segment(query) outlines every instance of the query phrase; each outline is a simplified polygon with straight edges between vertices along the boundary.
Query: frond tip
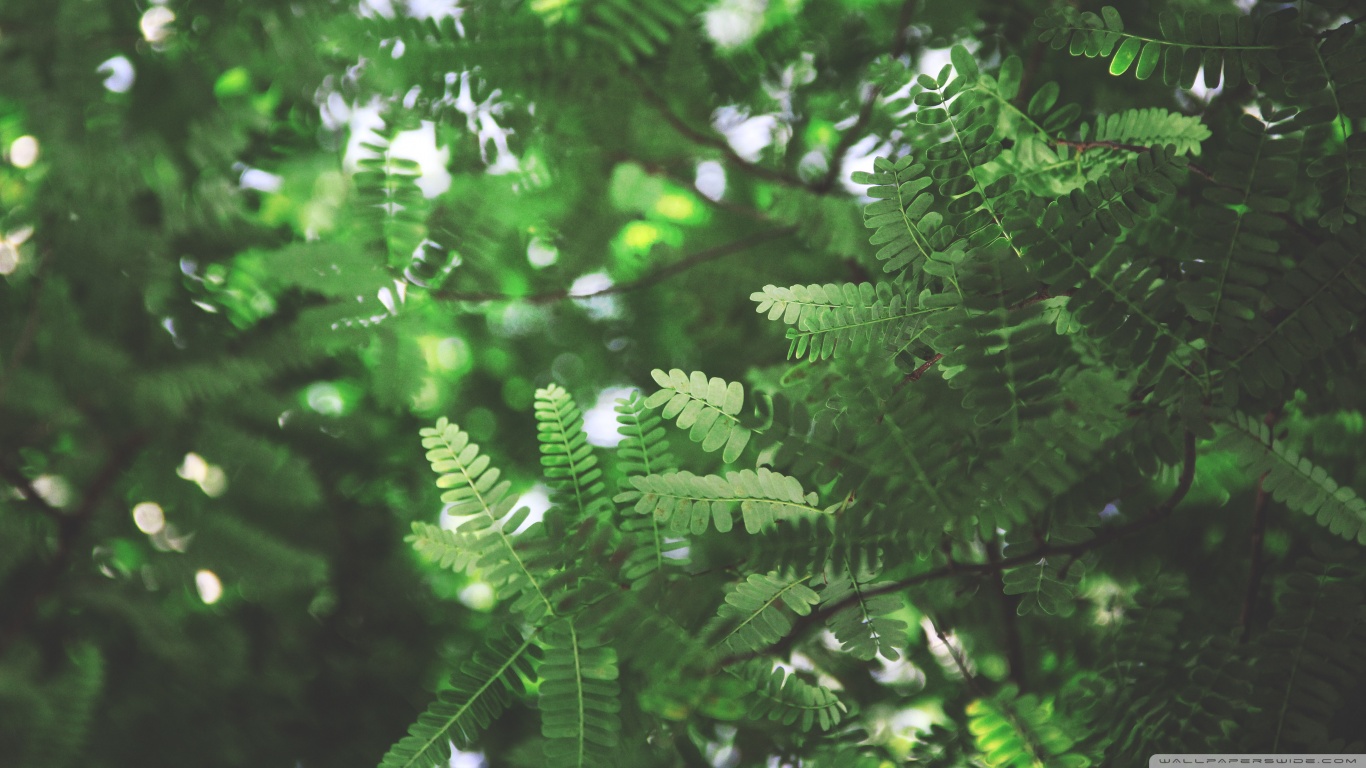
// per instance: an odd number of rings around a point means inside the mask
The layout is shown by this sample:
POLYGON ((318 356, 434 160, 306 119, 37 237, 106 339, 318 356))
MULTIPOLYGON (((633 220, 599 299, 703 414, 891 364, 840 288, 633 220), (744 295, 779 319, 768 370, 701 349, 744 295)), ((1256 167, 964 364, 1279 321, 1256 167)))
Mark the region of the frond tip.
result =
POLYGON ((409 734, 392 747, 379 763, 379 768, 435 768, 449 761, 452 743, 461 748, 473 744, 479 733, 506 708, 512 697, 523 693, 522 677, 530 678, 532 674, 529 652, 532 637, 523 638, 510 631, 506 636, 493 640, 467 660, 450 679, 450 688, 440 693, 437 699, 409 730, 409 734))
POLYGON ((751 431, 742 425, 737 417, 743 406, 744 394, 743 387, 737 382, 728 382, 718 377, 708 377, 698 370, 688 374, 676 368, 667 373, 656 368, 651 375, 662 388, 646 398, 645 405, 649 408, 662 408, 661 415, 665 420, 675 420, 678 426, 689 431, 689 438, 694 442, 700 442, 704 451, 712 452, 723 448, 722 461, 733 462, 738 458, 750 439, 751 431))
POLYGON ((795 673, 787 674, 782 667, 773 668, 768 660, 758 659, 743 666, 733 674, 753 688, 749 698, 749 718, 754 719, 765 718, 780 722, 786 726, 798 725, 803 732, 817 725, 824 731, 839 725, 849 708, 828 688, 805 681, 795 673))
POLYGON ((552 768, 585 768, 602 765, 605 753, 618 745, 620 725, 617 714, 620 709, 617 659, 613 649, 586 637, 576 627, 571 619, 548 627, 544 661, 539 665, 540 681, 539 700, 542 719, 542 734, 546 739, 546 765, 552 768))
POLYGON ((760 292, 753 293, 750 298, 758 304, 756 311, 795 327, 788 329, 789 359, 806 357, 821 360, 835 356, 851 345, 890 344, 898 343, 912 316, 935 310, 919 310, 912 295, 905 289, 886 283, 839 284, 780 287, 768 285, 760 292))
POLYGON ((635 502, 635 513, 642 515, 653 514, 661 525, 668 525, 674 534, 703 534, 711 524, 722 534, 732 530, 734 505, 739 504, 746 530, 753 535, 778 519, 821 514, 816 493, 806 493, 796 479, 762 468, 728 473, 723 477, 716 475, 698 476, 686 471, 630 478, 635 490, 626 491, 616 497, 617 502, 635 502))
POLYGON ((781 639, 793 628, 791 619, 784 607, 798 615, 807 616, 820 599, 817 593, 805 584, 809 577, 791 578, 780 577, 776 571, 768 574, 752 574, 727 594, 718 614, 719 626, 726 629, 716 647, 732 653, 756 653, 781 639))
POLYGON ((864 592, 884 585, 862 582, 851 573, 832 580, 821 593, 822 610, 847 603, 848 607, 827 617, 827 625, 841 644, 841 648, 860 660, 871 660, 879 654, 890 661, 897 661, 908 642, 907 623, 890 616, 902 608, 902 600, 897 594, 877 594, 870 596, 864 592))
POLYGON ((1234 428, 1225 435, 1224 447, 1234 452, 1242 464, 1255 474, 1265 473, 1262 487, 1291 510, 1314 516, 1318 523, 1337 535, 1366 545, 1366 499, 1361 498, 1352 488, 1339 485, 1322 469, 1290 447, 1272 437, 1270 427, 1258 419, 1237 413, 1233 422, 1234 428))

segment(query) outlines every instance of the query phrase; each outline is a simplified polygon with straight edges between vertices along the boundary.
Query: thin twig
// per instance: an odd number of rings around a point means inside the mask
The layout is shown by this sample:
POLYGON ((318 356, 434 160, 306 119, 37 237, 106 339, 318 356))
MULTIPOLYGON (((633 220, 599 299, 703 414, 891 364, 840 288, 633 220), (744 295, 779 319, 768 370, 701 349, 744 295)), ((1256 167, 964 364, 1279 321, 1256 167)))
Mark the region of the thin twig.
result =
MULTIPOLYGON (((844 133, 831 152, 830 165, 825 175, 810 187, 818 194, 826 194, 835 186, 843 166, 843 157, 862 136, 863 132, 871 121, 876 104, 883 91, 882 85, 871 84, 861 103, 859 112, 854 124, 844 133)), ((909 42, 908 31, 917 0, 906 0, 901 6, 896 23, 892 46, 889 52, 893 59, 897 59, 906 53, 909 42)))
POLYGON ((634 291, 653 286, 671 277, 708 262, 749 249, 763 243, 795 233, 798 229, 794 224, 760 231, 734 241, 702 250, 689 255, 678 261, 660 268, 636 280, 615 284, 590 293, 574 294, 564 288, 521 296, 495 292, 439 290, 431 294, 434 298, 445 300, 471 302, 524 301, 534 304, 546 304, 568 299, 585 299, 634 291))
MULTIPOLYGON (((1267 518, 1268 493, 1264 485, 1268 473, 1264 472, 1258 479, 1256 494, 1253 506, 1253 520, 1249 546, 1250 552, 1250 562, 1245 594, 1238 621, 1240 643, 1246 642, 1251 632, 1253 616, 1264 571, 1264 541, 1267 518)), ((1264 422, 1272 430, 1280 415, 1278 409, 1267 412, 1264 422)))
POLYGON ((926 617, 930 622, 936 636, 950 656, 966 683, 978 698, 988 698, 988 694, 982 687, 980 682, 968 667, 966 661, 954 646, 943 629, 933 616, 927 613, 926 617))
MULTIPOLYGON (((1105 149, 1125 151, 1137 153, 1144 153, 1152 151, 1154 147, 1105 140, 1099 141, 1076 141, 1054 136, 1051 140, 1054 145, 1071 147, 1080 153, 1092 149, 1105 149)), ((1209 181, 1214 181, 1213 173, 1207 169, 1193 162, 1188 162, 1186 167, 1193 172, 1209 181)))
POLYGON ((681 117, 675 113, 664 98, 658 94, 636 73, 627 71, 625 76, 635 83, 645 101, 678 133, 694 143, 713 148, 721 152, 730 162, 751 175, 788 186, 807 187, 800 180, 780 171, 756 164, 741 157, 724 137, 695 129, 681 117))
MULTIPOLYGON (((997 571, 996 578, 998 582, 996 592, 1004 629, 1008 666, 1008 677, 1020 691, 1025 691, 1025 668, 1024 653, 1019 630, 1017 609, 1019 598, 1005 592, 1004 571, 997 571)), ((989 562, 994 563, 1000 559, 996 546, 997 542, 989 542, 986 549, 989 562)))
POLYGON ((34 273, 31 304, 28 315, 3 370, 0 370, 0 402, 2 402, 8 386, 35 339, 41 308, 41 294, 45 279, 45 269, 48 259, 45 253, 40 259, 34 273))
POLYGON ((87 484, 80 504, 68 514, 63 512, 58 518, 56 547, 51 560, 38 576, 35 585, 24 602, 9 615, 0 630, 0 657, 24 632, 37 614, 37 608, 45 598, 55 591, 66 572, 78 547, 79 542, 111 488, 137 457, 150 438, 146 433, 138 433, 126 439, 114 448, 92 480, 87 484))
MULTIPOLYGON (((790 634, 774 646, 790 646, 795 636, 822 622, 829 616, 849 608, 859 600, 902 591, 919 584, 962 575, 978 575, 995 573, 1057 555, 1075 555, 1089 551, 1129 536, 1165 519, 1188 494, 1194 479, 1196 456, 1194 433, 1186 432, 1183 439, 1183 465, 1176 487, 1166 499, 1132 522, 1107 528, 1089 540, 1060 544, 1044 544, 1027 553, 990 562, 974 563, 950 562, 945 566, 871 588, 821 608, 797 619, 790 634)), ((726 657, 717 664, 719 668, 768 654, 766 650, 726 657)))
POLYGON ((892 393, 894 395, 902 389, 905 385, 918 381, 932 367, 943 358, 943 353, 937 353, 913 371, 909 373, 893 388, 892 393))
POLYGON ((59 519, 62 515, 61 511, 50 504, 39 492, 28 478, 19 471, 7 465, 0 464, 0 476, 19 489, 25 499, 33 503, 48 516, 54 519, 59 519))

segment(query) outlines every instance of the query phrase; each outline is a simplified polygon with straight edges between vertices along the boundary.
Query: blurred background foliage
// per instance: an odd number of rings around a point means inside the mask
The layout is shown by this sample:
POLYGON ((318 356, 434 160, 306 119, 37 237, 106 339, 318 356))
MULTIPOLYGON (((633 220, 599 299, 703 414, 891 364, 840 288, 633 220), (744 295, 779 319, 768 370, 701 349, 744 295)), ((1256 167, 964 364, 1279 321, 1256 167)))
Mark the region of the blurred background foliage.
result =
MULTIPOLYGON (((612 444, 611 402, 659 368, 683 368, 735 380, 785 358, 780 335, 747 300, 762 285, 866 280, 871 263, 850 170, 905 148, 891 110, 862 107, 888 55, 936 72, 953 42, 970 41, 981 60, 1019 49, 1045 2, 853 0, 549 0, 480 2, 479 23, 499 28, 500 49, 468 42, 464 6, 451 1, 7 0, 0 6, 0 555, 0 764, 19 766, 372 766, 488 629, 489 588, 423 560, 401 541, 413 521, 436 522, 440 506, 416 433, 438 415, 452 414, 534 504, 538 492, 532 397, 536 388, 559 383, 588 411, 590 438, 612 444), (623 24, 639 13, 658 23, 623 24)), ((1357 411, 1291 420, 1294 440, 1313 441, 1324 464, 1350 483, 1362 424, 1357 411)), ((1088 89, 1088 74, 1064 58, 1038 65, 1086 110, 1145 104, 1135 81, 1088 89)), ((1195 491, 1212 506, 1253 489, 1227 458, 1195 491)), ((535 723, 512 715, 499 722, 486 747, 494 764, 535 723)), ((903 750, 910 723, 927 726, 940 698, 883 723, 903 750)), ((894 681, 874 697, 945 686, 945 669, 928 663, 929 679, 894 681)), ((1172 5, 1222 11, 1234 4, 1190 1, 1172 5)), ((915 634, 916 656, 932 662, 928 640, 915 634)), ((1216 525, 1202 545, 1216 547, 1227 533, 1216 525)), ((980 660, 987 675, 1005 661, 989 654, 980 660)))

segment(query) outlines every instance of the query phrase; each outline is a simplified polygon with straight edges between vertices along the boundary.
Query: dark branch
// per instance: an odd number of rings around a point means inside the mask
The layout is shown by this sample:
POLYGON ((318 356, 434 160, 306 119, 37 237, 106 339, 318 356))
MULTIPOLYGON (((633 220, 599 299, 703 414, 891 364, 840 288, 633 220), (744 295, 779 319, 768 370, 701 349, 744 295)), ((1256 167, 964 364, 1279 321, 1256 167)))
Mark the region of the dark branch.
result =
MULTIPOLYGON (((843 134, 831 153, 830 164, 826 174, 812 186, 812 190, 820 194, 828 193, 838 182, 844 156, 860 138, 871 120, 876 103, 883 90, 880 85, 872 85, 864 97, 855 123, 843 134)), ((890 54, 893 59, 899 58, 906 53, 909 40, 907 33, 917 0, 907 0, 902 4, 897 20, 890 54)))
MULTIPOLYGON (((1125 151, 1139 153, 1150 152, 1154 147, 1110 141, 1075 141, 1056 137, 1051 139, 1054 144, 1073 148, 1079 152, 1083 152, 1092 149, 1105 149, 1125 151)), ((1214 181, 1212 172, 1192 162, 1186 165, 1193 172, 1209 181, 1214 181)))
POLYGON ((687 123, 684 119, 674 112, 665 99, 655 92, 646 82, 633 72, 627 71, 626 76, 636 84, 644 101, 648 104, 678 133, 693 143, 713 148, 720 152, 733 164, 753 176, 788 186, 806 187, 800 180, 780 171, 753 163, 740 156, 725 138, 719 135, 698 130, 687 123))
POLYGON ((471 302, 524 301, 534 304, 546 304, 568 299, 583 299, 629 292, 651 287, 671 277, 708 262, 746 250, 769 241, 795 233, 797 228, 794 224, 760 231, 734 241, 702 250, 689 255, 678 261, 660 268, 636 280, 615 284, 600 290, 583 294, 571 294, 568 288, 521 296, 493 292, 440 290, 431 294, 436 299, 471 302))
POLYGON ((827 617, 849 608, 858 600, 901 591, 923 583, 963 575, 995 574, 1010 568, 1036 562, 1043 558, 1064 555, 1075 556, 1127 537, 1165 519, 1188 493, 1193 483, 1196 463, 1195 435, 1186 431, 1183 440, 1183 465, 1176 487, 1166 499, 1132 522, 1108 528, 1089 540, 1062 544, 1044 544, 1025 554, 981 563, 961 563, 950 560, 945 566, 865 590, 861 593, 820 608, 796 620, 792 632, 769 649, 763 651, 736 655, 720 660, 718 668, 769 654, 771 649, 790 647, 800 634, 824 621, 827 617))
MULTIPOLYGON (((1259 477, 1253 508, 1253 520, 1249 546, 1250 552, 1250 562, 1244 599, 1238 621, 1240 643, 1246 642, 1251 632, 1253 613, 1255 609, 1265 566, 1263 548, 1267 517, 1268 493, 1264 485, 1268 473, 1264 473, 1259 477)), ((1280 415, 1277 410, 1269 411, 1263 421, 1272 429, 1280 415)))
POLYGON ((0 476, 13 485, 21 492, 25 500, 34 504, 43 512, 54 519, 59 519, 62 515, 61 511, 53 506, 39 493, 30 480, 19 471, 7 465, 0 465, 0 476))
POLYGON ((31 347, 36 336, 41 306, 41 294, 45 279, 48 258, 46 253, 40 260, 36 268, 33 282, 31 304, 25 324, 21 330, 8 358, 7 365, 0 372, 0 401, 2 401, 9 384, 31 347))
MULTIPOLYGON (((1008 677, 1020 691, 1025 691, 1025 668, 1024 653, 1017 618, 1018 597, 1005 592, 1004 571, 996 573, 997 586, 996 590, 1004 631, 1008 669, 1008 677)), ((989 542, 986 549, 989 562, 994 563, 1000 559, 996 548, 997 542, 989 542)))
POLYGON ((132 463, 149 440, 147 434, 135 434, 114 447, 109 456, 91 481, 87 484, 79 505, 69 513, 59 512, 56 547, 52 559, 38 576, 36 582, 27 599, 9 615, 0 630, 0 656, 25 631, 33 619, 41 602, 55 591, 69 567, 81 539, 110 490, 132 463))

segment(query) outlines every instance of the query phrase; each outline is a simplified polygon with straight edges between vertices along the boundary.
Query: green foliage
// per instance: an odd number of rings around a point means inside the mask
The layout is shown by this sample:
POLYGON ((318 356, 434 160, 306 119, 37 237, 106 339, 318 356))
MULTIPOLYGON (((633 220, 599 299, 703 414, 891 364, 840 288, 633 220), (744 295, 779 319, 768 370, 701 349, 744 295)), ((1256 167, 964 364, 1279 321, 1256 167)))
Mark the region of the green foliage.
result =
POLYGON ((1145 752, 1358 751, 1366 699, 1362 489, 1366 343, 1366 8, 1358 0, 1093 6, 1064 3, 726 2, 627 0, 202 4, 0 3, 0 606, 0 763, 34 766, 441 765, 470 758, 501 766, 1040 766, 1127 765, 1145 752))
POLYGON ((750 439, 751 431, 736 418, 743 408, 744 389, 738 382, 728 382, 718 377, 709 377, 697 370, 688 375, 676 368, 667 373, 657 368, 650 373, 660 388, 645 400, 645 406, 652 409, 659 408, 662 419, 674 421, 681 429, 688 429, 689 440, 702 443, 702 449, 709 452, 721 449, 723 461, 730 463, 737 460, 750 439))
POLYGON ((883 585, 860 580, 854 573, 850 572, 830 581, 820 594, 822 607, 832 611, 827 618, 827 625, 845 651, 856 658, 870 660, 879 655, 890 661, 897 661, 908 640, 906 623, 889 615, 902 609, 902 601, 898 595, 875 593, 883 585))
POLYGON ((1286 577, 1278 613, 1267 632, 1258 639, 1262 657, 1267 660, 1256 667, 1256 686, 1253 701, 1260 709, 1247 731, 1247 748, 1273 751, 1308 748, 1329 742, 1328 724, 1342 705, 1343 694, 1351 687, 1346 681, 1358 680, 1365 671, 1361 657, 1351 652, 1366 632, 1366 601, 1358 581, 1360 574, 1350 563, 1356 552, 1319 549, 1314 557, 1299 558, 1295 572, 1286 577))
POLYGON ((1012 686, 1006 686, 995 697, 975 700, 967 706, 968 728, 973 734, 985 764, 994 768, 1032 768, 1046 766, 1066 766, 1070 768, 1085 768, 1092 763, 1084 754, 1073 752, 1074 739, 1054 711, 1051 702, 1039 700, 1035 695, 1020 695, 1012 686))
MULTIPOLYGON (((621 494, 613 498, 619 502, 630 501, 631 482, 634 478, 666 473, 675 469, 676 460, 669 452, 669 443, 660 416, 644 407, 644 399, 634 391, 629 398, 618 400, 615 409, 623 438, 616 450, 617 466, 622 474, 621 494)), ((668 540, 668 530, 657 514, 640 512, 638 505, 632 505, 631 510, 620 522, 621 530, 629 537, 635 537, 637 545, 623 565, 622 573, 625 578, 637 584, 668 566, 681 567, 687 563, 681 551, 686 545, 682 539, 668 540)))
POLYGON ((813 605, 820 601, 820 596, 805 584, 809 577, 795 578, 782 578, 771 574, 752 574, 727 594, 719 612, 720 627, 716 644, 722 651, 738 654, 761 651, 791 631, 792 623, 788 611, 799 616, 810 615, 813 605))
POLYGON ((1088 132, 1084 127, 1078 132, 1082 140, 1136 144, 1147 147, 1173 147, 1176 154, 1200 155, 1201 142, 1210 137, 1210 129, 1198 118, 1158 108, 1126 110, 1097 118, 1092 129, 1088 132))
MULTIPOLYGON (((433 471, 438 474, 436 487, 445 489, 440 500, 448 506, 446 512, 455 522, 454 530, 477 555, 475 560, 488 582, 498 588, 504 597, 516 600, 517 609, 530 621, 535 622, 555 612, 538 576, 514 545, 513 536, 528 517, 529 508, 513 510, 516 500, 511 493, 511 481, 501 479, 500 469, 490 467, 490 457, 480 454, 478 445, 471 443, 468 434, 442 417, 434 427, 422 429, 422 443, 433 471)), ((521 535, 529 540, 540 532, 534 528, 521 535)), ((550 464, 549 469, 559 469, 559 464, 550 464)))
POLYGON ((878 345, 899 350, 915 339, 911 319, 928 310, 913 311, 914 299, 886 283, 858 283, 841 285, 776 287, 771 285, 750 297, 759 304, 756 311, 795 327, 787 332, 789 343, 788 358, 824 360, 853 345, 878 345))
POLYGON ((1242 465, 1261 478, 1261 488, 1293 511, 1312 516, 1316 522, 1338 536, 1366 544, 1366 502, 1351 487, 1341 486, 1330 477, 1327 472, 1293 449, 1274 439, 1269 426, 1262 421, 1244 414, 1236 414, 1222 444, 1235 453, 1242 465))
POLYGON ((532 668, 529 651, 533 646, 531 637, 522 639, 512 632, 474 653, 452 676, 448 687, 409 730, 409 734, 393 746, 379 764, 384 768, 433 768, 445 764, 451 756, 451 745, 462 748, 473 744, 481 732, 506 708, 512 697, 523 690, 522 676, 530 676, 532 668))
POLYGON ((864 209, 864 226, 875 230, 868 242, 881 246, 876 254, 886 272, 899 272, 943 248, 952 231, 942 228, 943 214, 931 210, 934 200, 933 192, 927 190, 933 182, 926 174, 926 165, 914 162, 913 155, 907 154, 894 163, 884 161, 872 172, 855 172, 853 182, 872 185, 867 190, 868 196, 879 199, 864 209))
POLYGON ((1057 49, 1067 48, 1072 56, 1110 58, 1109 74, 1124 75, 1131 67, 1139 81, 1152 77, 1160 66, 1164 83, 1188 89, 1194 85, 1198 72, 1204 71, 1204 86, 1212 88, 1219 83, 1221 71, 1230 86, 1246 81, 1255 85, 1261 81, 1264 69, 1279 74, 1283 66, 1277 54, 1289 24, 1283 14, 1269 17, 1258 23, 1250 16, 1238 14, 1214 14, 1191 10, 1182 15, 1172 10, 1163 11, 1158 17, 1161 38, 1150 38, 1127 32, 1118 10, 1106 5, 1101 14, 1077 11, 1072 7, 1051 8, 1036 23, 1040 30, 1039 39, 1057 49))
POLYGON ((620 709, 617 663, 612 649, 581 635, 572 620, 550 625, 547 631, 545 654, 537 669, 540 681, 538 699, 542 715, 542 735, 546 738, 545 753, 547 765, 580 768, 601 764, 602 757, 618 745, 619 723, 617 713, 620 709))
POLYGON ((743 665, 733 674, 747 683, 750 689, 748 717, 755 719, 765 718, 802 731, 810 731, 813 726, 827 731, 840 723, 848 709, 833 692, 824 687, 804 681, 796 673, 788 673, 780 668, 770 668, 766 662, 757 660, 743 665))
POLYGON ((594 514, 597 508, 607 504, 602 473, 581 425, 582 414, 564 389, 554 385, 536 392, 535 411, 543 472, 547 480, 567 498, 572 495, 575 519, 585 519, 594 514))
POLYGON ((631 478, 634 489, 616 496, 618 502, 634 502, 635 514, 653 515, 661 526, 667 525, 674 535, 690 532, 695 535, 706 532, 710 526, 723 534, 733 527, 735 505, 739 506, 746 532, 758 533, 776 521, 798 516, 821 514, 823 510, 817 506, 818 498, 814 492, 806 493, 796 479, 762 468, 728 473, 723 477, 716 475, 697 476, 685 471, 631 478))

